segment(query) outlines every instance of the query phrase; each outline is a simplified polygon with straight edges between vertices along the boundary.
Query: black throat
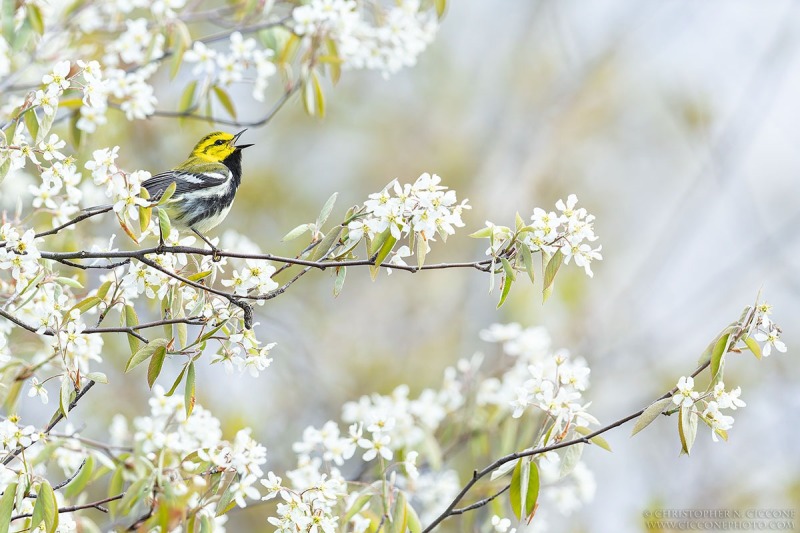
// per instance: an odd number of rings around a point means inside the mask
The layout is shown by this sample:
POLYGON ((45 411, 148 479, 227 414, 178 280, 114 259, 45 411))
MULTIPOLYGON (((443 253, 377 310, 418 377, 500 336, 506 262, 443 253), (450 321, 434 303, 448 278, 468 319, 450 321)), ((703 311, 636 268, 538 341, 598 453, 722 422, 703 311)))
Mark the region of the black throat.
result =
POLYGON ((238 188, 241 182, 241 175, 242 171, 241 164, 241 149, 237 149, 221 162, 231 171, 233 179, 234 188, 238 188))

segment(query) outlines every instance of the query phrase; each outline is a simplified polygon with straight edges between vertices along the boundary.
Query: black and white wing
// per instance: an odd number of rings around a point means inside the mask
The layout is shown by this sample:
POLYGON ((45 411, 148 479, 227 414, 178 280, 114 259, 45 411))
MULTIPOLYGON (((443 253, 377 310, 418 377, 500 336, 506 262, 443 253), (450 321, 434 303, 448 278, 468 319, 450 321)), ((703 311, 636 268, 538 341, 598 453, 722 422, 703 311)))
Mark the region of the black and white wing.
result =
POLYGON ((172 170, 155 175, 143 182, 142 186, 146 188, 150 196, 151 201, 157 201, 172 182, 176 183, 176 189, 172 197, 178 199, 183 195, 190 192, 200 192, 206 190, 220 187, 226 185, 230 180, 230 171, 224 167, 219 171, 215 171, 199 173, 191 172, 180 170, 172 170))

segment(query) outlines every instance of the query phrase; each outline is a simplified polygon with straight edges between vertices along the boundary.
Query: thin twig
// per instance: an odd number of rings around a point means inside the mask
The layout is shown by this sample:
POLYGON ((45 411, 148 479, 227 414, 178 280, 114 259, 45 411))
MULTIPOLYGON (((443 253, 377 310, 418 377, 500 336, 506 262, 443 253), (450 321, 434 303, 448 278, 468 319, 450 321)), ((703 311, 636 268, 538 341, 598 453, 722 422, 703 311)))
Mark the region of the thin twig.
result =
MULTIPOLYGON (((80 399, 97 383, 91 379, 82 390, 78 392, 76 396, 67 408, 67 412, 71 412, 77 404, 80 399)), ((31 445, 27 446, 19 446, 8 454, 2 461, 2 465, 7 465, 31 445)), ((43 432, 46 436, 61 420, 65 418, 64 413, 60 410, 58 410, 53 419, 43 432)))
MULTIPOLYGON (((105 498, 97 501, 84 504, 58 508, 57 512, 60 514, 65 513, 69 513, 81 510, 93 508, 101 511, 107 514, 108 510, 101 504, 112 502, 121 499, 125 496, 125 492, 117 495, 105 498)), ((11 517, 11 522, 19 519, 32 517, 32 513, 25 513, 11 517)))

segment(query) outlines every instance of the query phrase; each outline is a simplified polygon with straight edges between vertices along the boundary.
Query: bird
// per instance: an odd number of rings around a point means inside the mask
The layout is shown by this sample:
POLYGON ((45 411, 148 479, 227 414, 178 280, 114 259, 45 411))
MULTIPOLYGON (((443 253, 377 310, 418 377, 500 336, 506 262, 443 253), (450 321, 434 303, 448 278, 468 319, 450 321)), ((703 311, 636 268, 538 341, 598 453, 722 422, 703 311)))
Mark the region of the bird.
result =
POLYGON ((176 187, 171 197, 158 208, 164 210, 177 227, 190 229, 210 246, 216 257, 216 249, 205 235, 223 221, 230 211, 242 177, 242 150, 254 144, 235 144, 246 129, 234 134, 218 131, 207 134, 197 143, 186 160, 172 169, 155 175, 142 182, 141 186, 146 189, 152 203, 158 202, 171 184, 175 183, 176 187))

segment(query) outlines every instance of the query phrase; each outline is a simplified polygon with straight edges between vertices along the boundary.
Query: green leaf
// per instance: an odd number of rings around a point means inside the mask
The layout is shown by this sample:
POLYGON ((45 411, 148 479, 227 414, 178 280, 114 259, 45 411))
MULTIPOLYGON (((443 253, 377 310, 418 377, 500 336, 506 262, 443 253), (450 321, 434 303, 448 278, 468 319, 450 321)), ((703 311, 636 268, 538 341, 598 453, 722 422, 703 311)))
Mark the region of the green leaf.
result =
POLYGON ((126 365, 125 372, 128 372, 152 356, 158 348, 164 348, 168 342, 167 339, 155 339, 134 353, 128 361, 126 365))
POLYGON ((228 483, 220 482, 225 484, 226 487, 219 499, 216 506, 215 511, 216 516, 220 516, 224 514, 233 507, 235 493, 233 489, 241 475, 237 474, 232 476, 228 483))
POLYGON ((173 384, 169 390, 165 395, 165 396, 169 397, 173 395, 179 385, 182 381, 185 373, 186 373, 188 365, 185 365, 181 370, 179 374, 173 383, 173 384))
MULTIPOLYGON (((124 310, 124 314, 125 326, 131 328, 137 326, 139 323, 138 317, 135 310, 132 305, 126 304, 124 310)), ((135 354, 139 349, 140 345, 140 341, 135 335, 127 334, 131 354, 135 354)))
POLYGON ((427 239, 420 235, 417 236, 415 249, 416 247, 417 266, 420 270, 423 267, 426 256, 428 250, 428 246, 427 239))
POLYGON ((407 512, 407 499, 405 494, 402 490, 397 493, 394 510, 392 517, 392 524, 397 532, 405 533, 407 530, 407 525, 408 521, 407 512))
POLYGON ((66 419, 68 416, 69 406, 75 390, 74 384, 67 374, 62 376, 61 381, 59 399, 59 409, 66 419))
POLYGON ((161 235, 165 239, 169 237, 171 230, 171 223, 169 217, 165 209, 159 209, 158 211, 159 227, 161 235))
POLYGON ((316 111, 315 100, 315 93, 314 88, 309 77, 303 85, 302 90, 302 99, 305 111, 309 115, 314 116, 316 111))
POLYGON ((646 408, 636 421, 632 431, 631 436, 635 435, 649 425, 661 415, 665 408, 673 403, 671 396, 654 402, 646 408))
POLYGON ((422 533, 422 527, 421 522, 417 513, 411 504, 407 502, 406 510, 407 518, 407 526, 410 533, 422 533))
POLYGON ((94 460, 92 455, 88 455, 80 470, 77 474, 66 486, 64 490, 64 495, 68 498, 73 498, 79 495, 84 489, 91 479, 94 467, 94 460))
POLYGON ((178 107, 178 111, 182 113, 190 111, 193 106, 194 99, 195 93, 197 86, 197 82, 198 81, 194 80, 187 85, 183 92, 179 101, 178 107))
POLYGON ((207 277, 212 273, 212 270, 208 270, 204 271, 198 272, 189 276, 186 278, 192 281, 198 281, 207 277))
POLYGON ((730 334, 723 334, 717 341, 711 353, 711 373, 712 379, 710 387, 722 380, 724 369, 724 356, 727 352, 730 343, 732 338, 730 334))
POLYGON ((375 255, 381 248, 385 242, 391 234, 390 228, 388 228, 376 236, 369 244, 368 249, 369 256, 375 255))
POLYGON ((182 64, 183 56, 185 52, 192 43, 192 39, 188 29, 185 23, 176 17, 170 21, 174 30, 174 40, 172 64, 170 68, 170 79, 174 79, 179 71, 182 64))
POLYGON ((48 114, 44 113, 43 114, 39 122, 39 129, 36 138, 36 143, 42 142, 50 131, 56 115, 55 110, 52 114, 48 114))
POLYGON ((584 446, 584 443, 577 443, 568 447, 567 447, 562 458, 560 466, 560 477, 565 477, 571 473, 577 465, 582 455, 584 446))
POLYGON ((17 485, 17 483, 11 483, 6 486, 2 497, 0 497, 0 533, 8 533, 10 525, 10 521, 14 507, 14 503, 17 485))
POLYGON ((312 71, 311 75, 311 79, 313 88, 316 105, 316 113, 320 118, 324 118, 326 108, 325 99, 323 91, 319 77, 316 72, 317 71, 312 71))
POLYGON ((311 261, 316 261, 325 258, 333 247, 338 243, 341 234, 344 228, 340 225, 331 229, 324 237, 320 243, 314 249, 310 257, 311 261))
MULTIPOLYGON (((610 452, 613 451, 608 443, 603 437, 598 435, 593 437, 589 439, 591 443, 610 452)), ((574 428, 576 432, 584 436, 589 435, 593 431, 589 428, 581 426, 578 426, 574 428)))
POLYGON ((540 487, 540 478, 537 464, 533 461, 530 461, 530 469, 529 473, 525 504, 526 516, 530 516, 536 509, 540 487))
POLYGON ((328 50, 328 56, 332 59, 327 62, 332 83, 336 85, 340 79, 341 73, 341 60, 338 52, 338 48, 335 41, 329 38, 330 39, 326 39, 326 43, 328 50))
MULTIPOLYGON (((563 261, 563 254, 559 248, 547 262, 544 274, 543 303, 548 299, 552 292, 552 288, 555 277, 563 261)), ((543 252, 542 255, 544 261, 548 254, 543 252)))
POLYGON ((30 529, 34 530, 43 522, 47 533, 51 533, 55 532, 58 525, 58 510, 56 498, 52 488, 47 480, 43 480, 40 485, 34 506, 30 529))
POLYGON ((2 183, 9 171, 11 167, 11 159, 6 157, 2 159, 2 161, 0 164, 0 183, 2 183))
POLYGON ((214 93, 221 104, 226 111, 232 118, 236 119, 236 111, 232 100, 229 94, 225 90, 220 87, 215 85, 213 88, 214 93))
POLYGON ((143 478, 134 482, 129 486, 119 504, 118 509, 119 514, 123 516, 129 514, 139 501, 143 499, 150 491, 151 478, 143 478))
POLYGON ((332 210, 335 205, 336 200, 338 196, 338 192, 334 192, 328 199, 325 203, 317 219, 316 223, 317 229, 320 229, 325 223, 328 219, 332 210))
POLYGON ((504 274, 503 279, 503 284, 500 299, 497 305, 498 310, 502 306, 506 299, 510 291, 511 286, 513 282, 512 278, 506 274, 504 274))
POLYGON ((678 423, 679 435, 681 443, 681 453, 689 454, 694 443, 697 431, 698 419, 697 413, 693 409, 692 407, 682 407, 679 411, 678 423))
POLYGON ((396 238, 390 234, 389 234, 376 256, 374 264, 370 266, 370 272, 372 280, 375 280, 380 269, 380 266, 389 254, 397 242, 396 238))
POLYGON ((33 30, 40 35, 44 35, 45 27, 41 11, 37 5, 30 3, 26 5, 27 14, 27 18, 33 30))
POLYGON ((743 340, 747 346, 757 359, 762 359, 762 353, 761 348, 757 342, 752 337, 748 337, 743 340))
POLYGON ((188 366, 184 396, 186 414, 187 418, 191 415, 196 401, 195 392, 195 370, 194 363, 192 360, 188 366))
POLYGON ((474 232, 468 236, 472 238, 488 238, 492 235, 493 231, 492 227, 487 226, 479 230, 474 232))
POLYGON ((447 4, 447 0, 434 0, 434 4, 436 11, 438 19, 442 19, 445 13, 447 4))
POLYGON ((521 244, 520 250, 523 263, 523 265, 530 279, 531 283, 535 283, 535 271, 533 263, 532 253, 530 249, 527 245, 521 244))
MULTIPOLYGON (((57 283, 68 286, 72 288, 83 289, 83 285, 77 280, 73 278, 63 277, 58 277, 53 280, 57 283)), ((100 294, 100 289, 98 289, 98 297, 102 298, 105 296, 100 294)), ((111 282, 108 281, 103 284, 104 285, 108 284, 110 286, 111 282)))
POLYGON ((521 477, 523 459, 519 459, 513 470, 509 493, 511 507, 515 517, 520 520, 522 516, 522 504, 521 495, 522 489, 521 485, 522 479, 522 475, 521 477))
POLYGON ((99 372, 90 372, 86 374, 85 373, 85 377, 90 380, 98 383, 107 384, 108 379, 105 373, 99 372))
POLYGON ((70 313, 73 309, 76 309, 82 314, 88 311, 98 305, 104 300, 96 296, 90 296, 85 299, 79 302, 74 306, 70 309, 70 313))
POLYGON ((310 224, 306 223, 297 226, 287 233, 281 240, 283 242, 287 242, 295 239, 310 230, 310 224))
POLYGON ((26 128, 30 134, 33 139, 36 140, 38 136, 39 130, 39 125, 38 118, 34 109, 30 108, 23 114, 23 118, 26 128))
MULTIPOLYGON (((123 464, 120 464, 115 470, 109 482, 107 496, 110 497, 115 496, 123 492, 122 491, 124 481, 124 471, 127 467, 123 464)), ((120 501, 116 500, 108 503, 108 506, 112 517, 114 517, 116 513, 116 509, 120 501)))
POLYGON ((162 206, 168 202, 171 199, 175 192, 177 187, 177 182, 173 180, 169 185, 164 191, 158 201, 156 205, 158 206, 162 206))
POLYGON ((139 217, 139 223, 140 231, 143 232, 147 230, 150 224, 152 216, 152 207, 140 206, 138 207, 139 217))
POLYGON ((165 346, 157 346, 152 356, 148 367, 147 380, 149 386, 151 390, 162 369, 164 360, 166 356, 166 350, 165 346))
POLYGON ((357 496, 342 518, 340 523, 346 524, 359 512, 367 505, 372 497, 371 488, 367 488, 364 492, 357 496))
POLYGON ((104 300, 108 293, 112 285, 112 281, 106 281, 97 289, 96 296, 102 300, 104 300))
POLYGON ((336 275, 333 292, 335 298, 340 294, 346 279, 346 267, 336 267, 336 275))

